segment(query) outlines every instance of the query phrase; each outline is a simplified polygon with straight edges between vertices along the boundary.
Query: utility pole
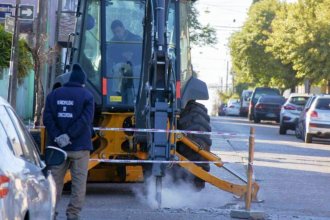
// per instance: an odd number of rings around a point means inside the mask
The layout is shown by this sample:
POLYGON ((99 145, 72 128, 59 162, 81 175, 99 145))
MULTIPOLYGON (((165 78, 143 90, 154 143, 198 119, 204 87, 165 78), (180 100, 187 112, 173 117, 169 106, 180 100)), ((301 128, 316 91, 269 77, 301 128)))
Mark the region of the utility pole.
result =
POLYGON ((18 44, 19 40, 20 27, 19 14, 19 8, 21 1, 22 0, 16 0, 15 15, 15 23, 14 32, 12 40, 11 56, 10 63, 9 81, 8 94, 8 102, 13 106, 11 107, 16 108, 17 87, 17 80, 18 66, 19 46, 18 44))
POLYGON ((223 92, 223 77, 221 77, 220 82, 220 91, 223 92))

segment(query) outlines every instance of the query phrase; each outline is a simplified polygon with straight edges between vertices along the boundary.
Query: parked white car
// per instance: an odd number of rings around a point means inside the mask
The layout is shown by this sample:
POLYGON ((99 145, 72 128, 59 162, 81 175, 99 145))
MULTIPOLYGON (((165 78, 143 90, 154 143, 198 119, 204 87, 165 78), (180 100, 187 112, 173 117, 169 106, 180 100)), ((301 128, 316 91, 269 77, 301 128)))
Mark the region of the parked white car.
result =
POLYGON ((45 168, 44 162, 40 159, 38 151, 29 133, 12 108, 5 100, 0 97, 0 153, 1 157, 0 162, 0 220, 23 220, 30 219, 54 220, 56 194, 56 190, 54 181, 52 177, 45 168))
POLYGON ((295 130, 295 128, 296 124, 301 112, 310 96, 311 95, 305 94, 292 93, 284 104, 281 109, 280 115, 280 119, 279 134, 286 134, 287 130, 295 130))
POLYGON ((229 115, 238 116, 240 115, 240 102, 236 100, 235 101, 229 100, 226 108, 225 114, 229 116, 229 115))
POLYGON ((307 143, 311 143, 313 139, 313 137, 321 137, 330 138, 330 95, 318 95, 315 100, 306 114, 305 137, 305 142, 307 143))

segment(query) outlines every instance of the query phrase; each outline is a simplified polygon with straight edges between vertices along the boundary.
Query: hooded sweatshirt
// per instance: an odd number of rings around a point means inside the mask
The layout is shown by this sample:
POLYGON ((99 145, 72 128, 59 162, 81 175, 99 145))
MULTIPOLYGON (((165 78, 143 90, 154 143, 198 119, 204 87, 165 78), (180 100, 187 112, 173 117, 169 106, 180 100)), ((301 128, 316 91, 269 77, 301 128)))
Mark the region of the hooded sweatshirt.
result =
POLYGON ((44 124, 48 135, 48 145, 58 146, 54 140, 55 138, 62 134, 68 134, 70 138, 71 144, 63 148, 65 151, 92 150, 91 134, 92 128, 92 123, 94 115, 94 100, 93 96, 83 85, 86 81, 86 75, 85 73, 79 64, 74 64, 72 70, 69 81, 62 87, 55 89, 47 96, 43 119, 44 124))

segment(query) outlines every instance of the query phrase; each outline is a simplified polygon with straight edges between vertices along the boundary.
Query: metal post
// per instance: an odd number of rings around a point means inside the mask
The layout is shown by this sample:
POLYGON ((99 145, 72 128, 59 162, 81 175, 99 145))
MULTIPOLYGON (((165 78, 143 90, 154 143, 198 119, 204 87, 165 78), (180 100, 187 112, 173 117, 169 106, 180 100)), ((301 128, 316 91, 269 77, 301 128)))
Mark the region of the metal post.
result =
POLYGON ((19 52, 18 50, 19 46, 18 45, 20 28, 19 19, 19 7, 21 2, 20 0, 16 0, 15 15, 15 21, 14 32, 12 40, 11 56, 10 61, 9 83, 8 92, 8 102, 13 106, 11 107, 16 108, 17 85, 17 81, 18 61, 19 52))
POLYGON ((265 215, 263 211, 256 211, 251 210, 252 191, 253 171, 254 150, 255 142, 255 128, 251 127, 250 129, 249 144, 249 156, 248 160, 247 181, 247 189, 245 199, 245 209, 243 210, 231 210, 230 215, 232 218, 249 219, 265 219, 265 215))
POLYGON ((253 127, 250 128, 249 145, 249 155, 248 160, 247 181, 247 189, 245 201, 245 207, 247 211, 250 211, 251 205, 252 184, 253 170, 254 151, 255 138, 254 136, 255 132, 255 128, 253 127))

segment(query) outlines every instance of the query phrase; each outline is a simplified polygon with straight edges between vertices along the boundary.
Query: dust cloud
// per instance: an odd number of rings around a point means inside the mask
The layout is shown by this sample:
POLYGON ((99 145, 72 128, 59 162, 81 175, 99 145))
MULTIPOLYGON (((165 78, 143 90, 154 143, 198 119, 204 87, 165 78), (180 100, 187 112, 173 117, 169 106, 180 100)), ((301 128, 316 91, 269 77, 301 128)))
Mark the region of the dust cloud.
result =
MULTIPOLYGON (((170 175, 166 175, 162 180, 162 199, 161 208, 180 209, 188 209, 192 208, 196 209, 204 209, 212 207, 215 208, 222 208, 229 200, 224 201, 221 199, 222 195, 217 195, 205 189, 198 191, 194 188, 192 184, 182 181, 173 181, 173 179, 170 175)), ((152 208, 158 209, 158 205, 156 199, 156 185, 154 177, 149 177, 144 184, 144 190, 133 189, 136 196, 141 202, 147 204, 152 208)))

